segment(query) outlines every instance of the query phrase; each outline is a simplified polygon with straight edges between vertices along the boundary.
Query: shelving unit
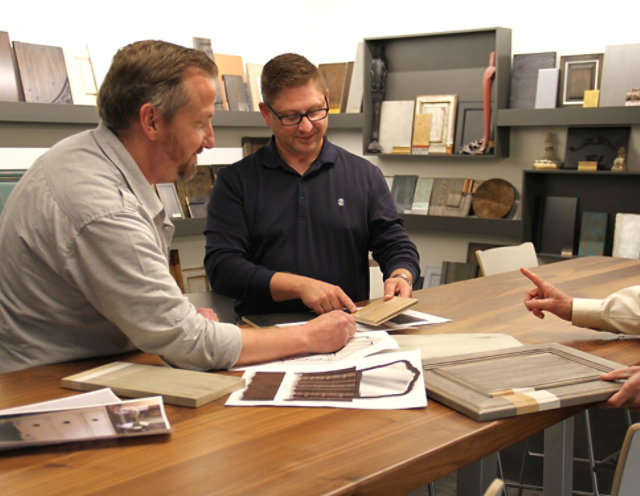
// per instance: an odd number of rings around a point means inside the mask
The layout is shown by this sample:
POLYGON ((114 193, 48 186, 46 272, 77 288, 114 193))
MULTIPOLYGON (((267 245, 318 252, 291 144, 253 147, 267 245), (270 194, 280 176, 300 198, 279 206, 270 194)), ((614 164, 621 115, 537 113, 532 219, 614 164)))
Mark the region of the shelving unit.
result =
MULTIPOLYGON (((640 203, 637 198, 640 190, 640 173, 632 172, 588 171, 566 170, 523 170, 523 241, 533 241, 537 248, 539 227, 538 203, 544 196, 561 196, 578 198, 578 207, 573 252, 577 256, 582 213, 586 211, 606 212, 608 216, 604 253, 610 256, 612 252, 613 235, 615 224, 615 216, 616 212, 633 213, 640 213, 640 203)), ((550 259, 564 258, 558 254, 550 254, 538 252, 539 256, 550 259)))
MULTIPOLYGON (((488 65, 491 51, 496 53, 496 73, 492 88, 493 110, 507 108, 511 59, 511 30, 504 28, 483 29, 442 33, 365 39, 365 68, 371 67, 372 47, 379 44, 383 49, 383 56, 387 69, 385 100, 413 100, 419 95, 457 94, 459 102, 482 101, 482 85, 484 73, 488 65)), ((363 153, 365 153, 371 136, 373 112, 370 71, 365 70, 363 106, 363 153)), ((495 153, 489 157, 509 156, 508 129, 496 127, 494 118, 493 132, 495 153)), ((432 155, 440 159, 449 157, 459 159, 460 155, 439 155, 432 155)), ((430 159, 431 155, 409 156, 417 160, 430 159)), ((476 156, 471 158, 480 159, 486 156, 476 156)))

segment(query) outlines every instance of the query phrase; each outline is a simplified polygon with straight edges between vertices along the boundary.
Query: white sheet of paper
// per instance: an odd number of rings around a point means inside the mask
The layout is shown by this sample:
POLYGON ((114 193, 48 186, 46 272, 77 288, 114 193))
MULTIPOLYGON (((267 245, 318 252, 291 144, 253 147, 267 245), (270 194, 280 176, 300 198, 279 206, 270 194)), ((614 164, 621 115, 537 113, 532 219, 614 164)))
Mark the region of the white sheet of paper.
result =
MULTIPOLYGON (((230 406, 283 406, 326 407, 364 409, 397 409, 424 408, 427 404, 427 396, 423 376, 420 353, 417 349, 398 352, 392 352, 360 358, 355 366, 366 377, 360 382, 359 395, 375 396, 381 394, 397 393, 395 396, 373 397, 366 398, 362 397, 339 401, 329 400, 308 400, 290 399, 292 390, 301 374, 310 372, 309 367, 290 365, 277 371, 272 367, 254 369, 245 371, 243 377, 247 383, 247 387, 231 393, 225 405, 230 406), (285 373, 274 399, 266 400, 244 400, 243 395, 257 372, 279 372, 285 373), (409 370, 402 360, 410 363, 415 372, 409 370), (376 367, 389 364, 395 364, 386 369, 376 367), (398 367, 407 371, 397 369, 398 367)), ((343 363, 324 366, 323 371, 334 371, 346 368, 343 363)))
POLYGON ((71 408, 92 406, 117 403, 121 401, 119 397, 115 395, 110 388, 105 388, 59 399, 30 404, 18 407, 0 410, 0 415, 11 415, 19 413, 50 411, 59 410, 63 410, 71 408))

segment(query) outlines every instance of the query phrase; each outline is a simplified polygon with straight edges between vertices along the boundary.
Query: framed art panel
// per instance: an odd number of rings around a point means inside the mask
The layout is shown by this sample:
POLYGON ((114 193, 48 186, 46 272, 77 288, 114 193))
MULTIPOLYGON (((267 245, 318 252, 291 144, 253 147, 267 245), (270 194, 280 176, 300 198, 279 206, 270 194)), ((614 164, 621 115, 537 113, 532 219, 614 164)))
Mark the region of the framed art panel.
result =
POLYGON ((454 153, 460 153, 464 146, 477 140, 482 140, 484 132, 484 109, 482 101, 462 101, 458 103, 457 110, 454 153))
POLYGON ((560 60, 560 81, 558 102, 558 106, 583 105, 584 101, 584 92, 588 90, 595 90, 600 89, 600 85, 602 72, 603 58, 603 53, 598 53, 594 54, 590 54, 567 56, 562 56, 560 60))
POLYGON ((597 162, 597 170, 610 170, 622 147, 625 154, 628 150, 630 131, 630 127, 569 127, 567 133, 567 137, 564 161, 564 168, 571 169, 577 169, 580 162, 597 162))
POLYGON ((621 387, 620 383, 602 381, 599 377, 602 373, 623 367, 622 365, 560 344, 539 344, 446 357, 422 360, 425 385, 432 398, 478 421, 484 421, 575 405, 586 404, 604 400, 621 387))
POLYGON ((168 217, 172 219, 181 218, 185 217, 175 184, 173 183, 158 183, 156 186, 157 193, 164 207, 168 217))
POLYGON ((421 149, 421 154, 453 154, 455 123, 458 95, 421 95, 416 97, 416 101, 414 118, 414 122, 420 122, 420 116, 425 114, 430 116, 430 126, 429 143, 428 147, 421 149))

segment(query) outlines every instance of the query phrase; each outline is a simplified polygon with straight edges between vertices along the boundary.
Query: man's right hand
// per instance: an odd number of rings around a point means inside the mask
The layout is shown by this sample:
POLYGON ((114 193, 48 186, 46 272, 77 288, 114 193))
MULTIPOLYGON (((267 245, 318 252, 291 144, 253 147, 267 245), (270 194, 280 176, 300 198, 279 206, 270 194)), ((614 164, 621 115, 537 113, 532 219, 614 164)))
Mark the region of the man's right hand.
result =
POLYGON ((327 353, 336 351, 345 346, 348 341, 356 332, 356 325, 354 317, 341 310, 335 310, 324 314, 304 324, 301 330, 306 333, 310 352, 313 353, 327 353))
POLYGON ((308 278, 308 281, 301 287, 300 298, 304 304, 318 314, 322 314, 334 310, 341 310, 346 309, 352 313, 356 311, 357 307, 353 302, 339 286, 334 285, 317 280, 308 278))
POLYGON ((278 272, 272 277, 270 285, 271 292, 275 301, 283 301, 295 299, 301 299, 306 306, 318 314, 323 314, 335 310, 341 310, 345 309, 352 313, 357 311, 357 307, 345 292, 338 286, 315 279, 288 273, 278 272))

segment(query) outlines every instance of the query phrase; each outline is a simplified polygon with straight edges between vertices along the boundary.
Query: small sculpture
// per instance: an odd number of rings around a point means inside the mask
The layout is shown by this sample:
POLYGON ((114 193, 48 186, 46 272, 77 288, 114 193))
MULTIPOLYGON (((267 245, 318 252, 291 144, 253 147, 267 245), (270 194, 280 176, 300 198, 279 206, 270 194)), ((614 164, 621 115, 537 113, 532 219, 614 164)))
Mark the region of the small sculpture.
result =
POLYGON ((555 169, 559 168, 563 164, 558 160, 556 159, 554 151, 554 141, 552 133, 548 132, 545 134, 544 145, 544 154, 543 158, 534 161, 533 167, 537 169, 555 169))
POLYGON ((617 157, 614 161, 612 166, 611 171, 617 171, 615 172, 624 171, 627 169, 626 162, 626 151, 625 147, 621 146, 618 150, 617 157))
POLYGON ((371 153, 379 153, 383 150, 378 141, 379 137, 379 133, 381 105, 385 95, 387 70, 385 62, 383 58, 383 49, 382 45, 376 44, 371 44, 372 54, 372 58, 370 70, 371 78, 371 95, 373 107, 373 116, 371 134, 371 140, 366 150, 371 153))
POLYGON ((496 52, 491 52, 488 66, 483 75, 483 125, 484 129, 482 139, 477 139, 463 146, 459 154, 480 155, 493 152, 493 144, 490 138, 491 130, 491 112, 492 114, 491 99, 492 87, 496 72, 496 52))

